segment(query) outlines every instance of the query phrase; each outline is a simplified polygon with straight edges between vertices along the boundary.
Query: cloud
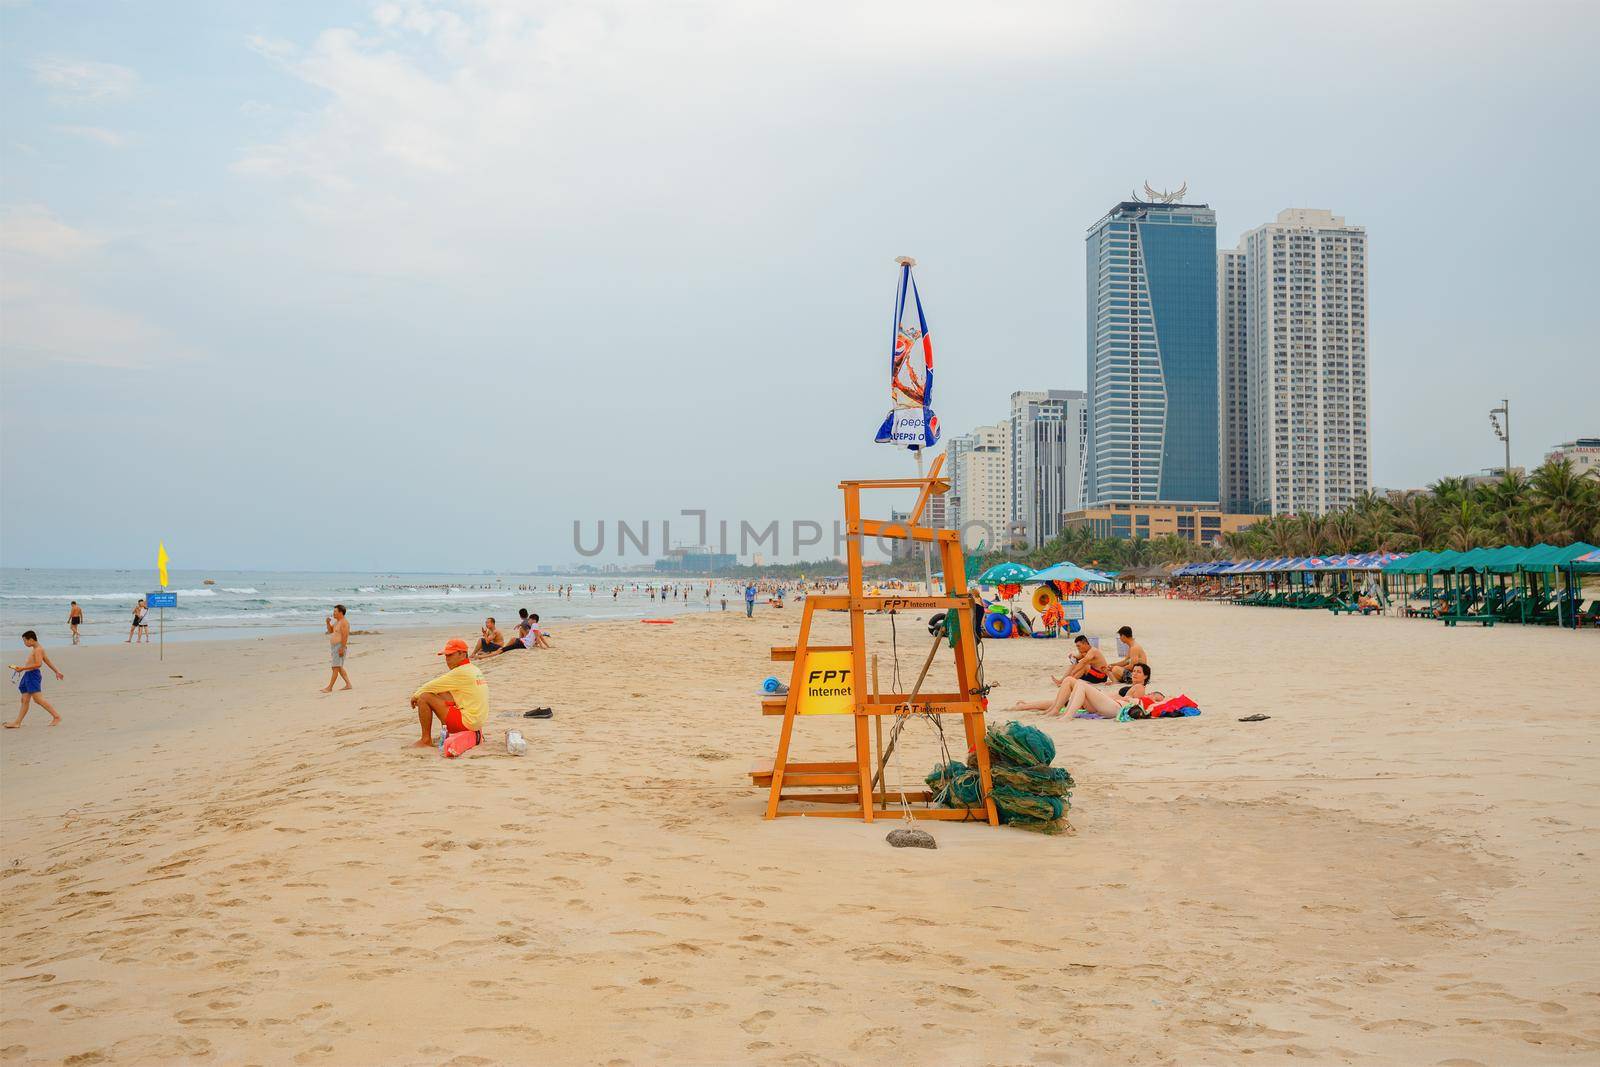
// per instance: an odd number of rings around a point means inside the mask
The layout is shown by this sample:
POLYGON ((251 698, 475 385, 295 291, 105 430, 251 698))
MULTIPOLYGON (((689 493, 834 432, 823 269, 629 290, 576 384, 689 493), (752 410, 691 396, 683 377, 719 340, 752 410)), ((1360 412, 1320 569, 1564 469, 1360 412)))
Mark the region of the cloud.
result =
POLYGON ((131 96, 140 86, 140 76, 133 69, 117 64, 59 57, 38 60, 31 66, 36 82, 51 91, 58 101, 70 103, 101 103, 119 100, 131 96))
POLYGON ((0 211, 0 252, 59 262, 71 259, 101 246, 103 242, 100 238, 64 223, 42 204, 11 206, 0 211))
MULTIPOLYGON (((323 98, 271 139, 245 148, 235 161, 234 173, 292 190, 295 208, 341 265, 386 274, 439 274, 511 260, 550 238, 604 229, 660 230, 664 221, 702 215, 708 225, 734 226, 824 173, 897 114, 921 106, 919 87, 948 92, 961 75, 1002 79, 1026 64, 1056 64, 1092 51, 1113 26, 1108 4, 1023 3, 976 13, 969 3, 902 0, 866 4, 829 0, 800 5, 774 3, 530 2, 378 3, 360 25, 328 27, 304 45, 276 39, 251 39, 256 52, 323 98)), ((869 153, 887 152, 888 141, 878 138, 869 153)))
POLYGON ((174 358, 191 358, 194 353, 142 316, 107 305, 84 292, 80 272, 108 243, 103 237, 69 225, 42 204, 16 205, 0 211, 0 350, 7 360, 38 360, 136 369, 174 358))
POLYGON ((119 148, 128 144, 131 139, 129 135, 122 132, 101 127, 80 125, 62 125, 55 127, 58 131, 87 140, 93 141, 107 147, 119 148))

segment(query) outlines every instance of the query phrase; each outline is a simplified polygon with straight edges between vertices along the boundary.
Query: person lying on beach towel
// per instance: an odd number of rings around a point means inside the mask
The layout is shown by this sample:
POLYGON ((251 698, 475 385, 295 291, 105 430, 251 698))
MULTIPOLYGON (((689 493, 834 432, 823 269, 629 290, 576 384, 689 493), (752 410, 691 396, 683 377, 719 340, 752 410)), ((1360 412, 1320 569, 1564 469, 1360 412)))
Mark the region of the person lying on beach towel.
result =
POLYGON ((1064 678, 1051 677, 1058 686, 1070 679, 1083 679, 1092 684, 1101 684, 1109 680, 1109 667, 1105 656, 1096 648, 1091 645, 1087 637, 1080 633, 1075 639, 1077 653, 1072 658, 1071 665, 1064 678))
POLYGON ((1147 691, 1151 670, 1147 664, 1134 664, 1130 671, 1131 683, 1125 696, 1118 696, 1095 687, 1081 678, 1069 678, 1062 680, 1053 700, 1046 702, 1030 702, 1018 701, 1009 711, 1039 711, 1051 716, 1071 716, 1082 710, 1087 710, 1102 718, 1120 718, 1124 708, 1142 709, 1165 698, 1161 693, 1147 691))

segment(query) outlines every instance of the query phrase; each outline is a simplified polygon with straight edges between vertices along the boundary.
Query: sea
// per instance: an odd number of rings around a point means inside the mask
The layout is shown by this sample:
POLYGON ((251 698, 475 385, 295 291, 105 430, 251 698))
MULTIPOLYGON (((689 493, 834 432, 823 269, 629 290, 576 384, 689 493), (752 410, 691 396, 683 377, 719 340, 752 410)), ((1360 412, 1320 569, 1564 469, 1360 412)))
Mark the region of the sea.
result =
MULTIPOLYGON (((177 607, 149 612, 150 637, 154 640, 163 625, 167 641, 251 638, 276 633, 321 633, 334 604, 345 604, 353 630, 384 631, 406 628, 459 628, 461 637, 475 639, 486 616, 495 616, 504 631, 516 620, 518 607, 539 614, 555 635, 561 621, 666 617, 681 613, 721 610, 721 597, 727 595, 729 612, 744 607, 732 580, 619 575, 347 573, 170 570, 167 591, 176 593, 177 607), (674 586, 671 600, 650 594, 665 582, 674 586)), ((22 631, 33 628, 47 647, 71 640, 67 621, 70 602, 77 600, 87 621, 79 629, 84 643, 125 641, 139 597, 159 588, 153 571, 21 568, 0 568, 0 644, 16 644, 22 631)))

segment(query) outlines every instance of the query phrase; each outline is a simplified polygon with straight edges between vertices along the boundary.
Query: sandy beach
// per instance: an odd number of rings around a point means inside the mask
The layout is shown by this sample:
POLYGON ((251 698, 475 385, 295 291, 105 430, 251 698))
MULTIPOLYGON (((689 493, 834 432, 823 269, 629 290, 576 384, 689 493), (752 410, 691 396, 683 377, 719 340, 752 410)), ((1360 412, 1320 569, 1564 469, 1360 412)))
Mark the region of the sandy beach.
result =
MULTIPOLYGON (((770 645, 792 643, 798 610, 713 613, 658 627, 622 621, 560 627, 554 650, 490 661, 491 735, 479 756, 452 762, 404 748, 417 736, 407 694, 438 670, 439 632, 399 631, 355 638, 349 668, 356 691, 324 696, 326 645, 315 635, 149 648, 47 646, 68 679, 45 686, 66 720, 54 730, 41 710, 0 739, 4 835, 0 858, 0 1057, 9 1063, 651 1064, 670 1063, 1270 1063, 1523 1064, 1600 1062, 1600 766, 1594 731, 1600 644, 1592 633, 1521 627, 1450 630, 1432 623, 1141 599, 1091 599, 1089 633, 1131 623, 1153 657, 1156 688, 1192 695, 1205 714, 1181 721, 1048 723, 1078 783, 1068 838, 977 825, 929 824, 939 850, 892 850, 882 840, 894 821, 767 820, 745 770, 772 757, 778 721, 758 713, 770 645), (527 734, 527 757, 504 753, 507 726, 527 734), (536 704, 556 709, 548 722, 520 718, 536 704)), ((1065 642, 1014 640, 985 647, 996 723, 1012 700, 1045 696, 1065 642)), ((844 721, 804 722, 798 753, 843 757, 844 721)), ((910 729, 898 771, 915 784, 938 757, 930 729, 910 729)), ((920 616, 896 623, 902 673, 914 674, 929 641, 920 616)), ((892 641, 886 620, 873 637, 887 675, 892 641)))

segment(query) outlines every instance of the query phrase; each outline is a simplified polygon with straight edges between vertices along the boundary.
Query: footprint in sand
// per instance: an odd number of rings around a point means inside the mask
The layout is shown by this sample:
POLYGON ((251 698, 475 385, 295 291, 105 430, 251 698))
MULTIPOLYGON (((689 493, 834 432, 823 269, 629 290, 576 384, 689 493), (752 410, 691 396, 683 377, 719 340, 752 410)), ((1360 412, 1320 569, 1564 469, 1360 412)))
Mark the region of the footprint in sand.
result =
POLYGON ((774 1018, 776 1013, 770 1010, 763 1010, 740 1022, 740 1028, 751 1034, 759 1034, 764 1032, 770 1020, 774 1018))

